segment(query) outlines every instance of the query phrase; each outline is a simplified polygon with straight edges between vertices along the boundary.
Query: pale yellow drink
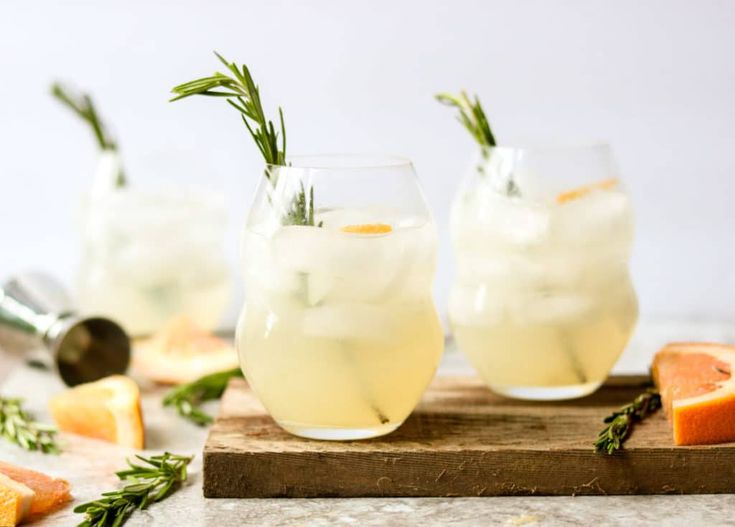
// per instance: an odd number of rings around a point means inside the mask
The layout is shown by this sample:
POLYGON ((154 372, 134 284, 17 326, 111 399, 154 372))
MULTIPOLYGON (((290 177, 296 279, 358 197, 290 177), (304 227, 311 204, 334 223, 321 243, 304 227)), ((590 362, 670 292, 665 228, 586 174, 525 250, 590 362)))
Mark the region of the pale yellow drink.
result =
POLYGON ((347 439, 381 435, 398 427, 411 412, 433 375, 443 349, 443 335, 430 294, 434 268, 435 234, 432 222, 390 216, 384 211, 369 210, 351 211, 340 210, 317 214, 316 223, 323 226, 282 226, 270 231, 263 225, 246 230, 244 245, 246 304, 238 329, 238 347, 244 373, 264 405, 281 426, 297 435, 326 439, 347 439), (343 232, 343 226, 379 223, 390 225, 390 232, 367 234, 343 232))
POLYGON ((502 394, 521 398, 552 399, 582 396, 595 390, 604 380, 628 342, 637 320, 637 302, 627 268, 633 228, 628 196, 614 183, 593 188, 563 201, 505 195, 489 187, 460 198, 454 206, 452 227, 459 271, 451 293, 449 313, 456 341, 491 389, 502 394))

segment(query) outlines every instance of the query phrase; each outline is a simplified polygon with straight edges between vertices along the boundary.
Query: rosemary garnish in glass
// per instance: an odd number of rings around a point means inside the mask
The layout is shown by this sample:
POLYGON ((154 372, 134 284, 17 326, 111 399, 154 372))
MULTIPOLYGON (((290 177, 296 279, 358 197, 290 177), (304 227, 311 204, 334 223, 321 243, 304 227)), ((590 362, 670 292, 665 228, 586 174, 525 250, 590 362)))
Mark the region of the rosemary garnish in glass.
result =
POLYGON ((192 382, 175 387, 166 394, 163 400, 163 406, 173 406, 180 416, 200 426, 209 425, 213 420, 211 416, 203 411, 200 406, 204 401, 220 399, 231 378, 243 376, 239 367, 234 369, 218 372, 204 376, 192 382))
POLYGON ((0 397, 0 435, 7 440, 29 451, 39 451, 46 453, 59 454, 59 449, 55 438, 56 432, 55 427, 35 421, 30 414, 23 409, 21 399, 0 397))
MULTIPOLYGON (((229 104, 241 114, 242 120, 268 166, 287 166, 286 153, 286 132, 282 108, 278 108, 280 135, 272 121, 267 119, 262 106, 259 89, 253 79, 247 66, 229 62, 216 52, 217 57, 227 69, 230 75, 216 72, 210 76, 197 79, 174 87, 172 91, 175 95, 170 101, 175 101, 195 95, 225 98, 229 104)), ((291 203, 282 213, 282 224, 287 225, 314 225, 314 211, 313 186, 307 192, 302 183, 299 191, 291 203)), ((276 184, 277 170, 271 170, 267 169, 264 173, 274 189, 276 184)))
MULTIPOLYGON (((106 127, 101 119, 89 94, 75 91, 69 87, 57 82, 51 85, 51 94, 64 105, 70 109, 79 117, 90 126, 100 149, 103 151, 118 152, 118 147, 117 143, 108 131, 106 127)), ((122 168, 120 168, 116 177, 115 184, 118 188, 126 186, 127 181, 124 172, 122 168)))
MULTIPOLYGON (((497 146, 497 143, 484 110, 477 95, 472 99, 463 91, 456 95, 441 93, 436 95, 436 99, 441 103, 458 109, 459 113, 457 118, 479 145, 482 158, 482 162, 477 167, 478 172, 484 175, 486 166, 490 158, 491 148, 497 146)), ((506 183, 505 194, 511 197, 520 197, 520 190, 513 177, 509 177, 506 183)))
POLYGON ((73 512, 85 514, 85 519, 76 527, 118 527, 124 524, 135 510, 144 510, 152 503, 163 500, 187 480, 187 466, 193 460, 191 456, 175 455, 167 452, 162 455, 149 457, 135 456, 145 464, 136 464, 128 460, 129 468, 116 473, 119 479, 127 484, 122 489, 105 492, 96 500, 76 506, 73 512))
POLYGON ((661 407, 661 397, 655 388, 649 388, 632 402, 606 417, 604 421, 607 425, 599 434, 594 444, 596 452, 610 455, 619 450, 632 431, 634 424, 642 420, 656 411, 661 407))

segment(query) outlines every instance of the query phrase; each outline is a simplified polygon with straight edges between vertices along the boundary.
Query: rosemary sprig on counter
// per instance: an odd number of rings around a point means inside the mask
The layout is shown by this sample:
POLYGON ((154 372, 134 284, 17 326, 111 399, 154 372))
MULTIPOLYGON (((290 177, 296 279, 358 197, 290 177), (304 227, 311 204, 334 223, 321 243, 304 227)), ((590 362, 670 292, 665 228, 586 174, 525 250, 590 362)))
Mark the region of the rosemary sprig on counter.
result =
POLYGON ((660 395, 655 388, 649 388, 631 403, 624 406, 604 419, 607 425, 599 434, 594 444, 596 452, 610 455, 622 448, 624 442, 630 434, 635 423, 642 420, 656 411, 661 407, 661 400, 660 395))
MULTIPOLYGON (((243 122, 265 161, 269 165, 286 166, 286 132, 282 108, 278 107, 280 134, 272 120, 267 119, 262 106, 259 88, 255 83, 247 66, 228 61, 215 51, 216 56, 227 69, 229 74, 218 72, 208 76, 175 86, 172 90, 174 97, 170 99, 171 102, 197 95, 225 98, 229 104, 239 112, 243 122)), ((282 223, 289 225, 314 225, 313 203, 313 187, 307 192, 302 183, 299 193, 294 197, 292 203, 283 212, 282 223)), ((275 186, 274 174, 267 169, 264 176, 275 186)))
MULTIPOLYGON (((108 131, 97 111, 90 95, 86 93, 76 92, 69 87, 57 82, 51 85, 51 94, 60 102, 71 110, 79 117, 90 126, 100 149, 104 151, 112 151, 117 152, 118 148, 117 143, 108 131)), ((124 172, 121 168, 117 175, 116 182, 116 187, 124 187, 126 184, 126 178, 124 172)))
POLYGON ((56 430, 53 426, 37 422, 22 408, 22 399, 0 397, 0 435, 7 440, 29 451, 39 451, 46 453, 59 454, 59 448, 56 442, 56 430))
POLYGON ((187 468, 193 457, 166 453, 148 458, 135 456, 145 464, 136 464, 128 460, 129 468, 116 473, 119 479, 127 484, 121 489, 103 493, 101 498, 75 507, 74 512, 87 515, 85 519, 76 527, 118 527, 124 524, 134 511, 146 509, 150 504, 163 500, 187 480, 187 468))
POLYGON ((192 382, 175 387, 167 393, 163 400, 163 407, 174 406, 179 415, 200 426, 209 425, 213 420, 210 415, 201 410, 200 405, 205 401, 219 399, 228 385, 230 379, 243 376, 239 367, 234 369, 218 372, 202 377, 192 382))

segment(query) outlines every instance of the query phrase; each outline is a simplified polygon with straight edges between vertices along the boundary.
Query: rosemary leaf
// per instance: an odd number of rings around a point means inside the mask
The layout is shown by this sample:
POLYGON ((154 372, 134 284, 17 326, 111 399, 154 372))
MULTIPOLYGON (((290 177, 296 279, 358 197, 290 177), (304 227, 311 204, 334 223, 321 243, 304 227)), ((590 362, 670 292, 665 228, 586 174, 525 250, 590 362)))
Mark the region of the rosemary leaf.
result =
MULTIPOLYGON (((220 53, 214 52, 216 56, 229 73, 214 72, 214 74, 177 85, 171 90, 174 95, 169 101, 172 102, 198 95, 225 98, 230 106, 239 112, 245 126, 267 165, 287 166, 286 153, 286 131, 282 108, 278 108, 278 130, 272 121, 266 118, 262 105, 259 90, 247 66, 227 61, 220 53)), ((307 191, 302 184, 300 190, 294 197, 281 218, 282 223, 286 225, 314 225, 313 208, 313 187, 309 188, 307 200, 307 191)), ((274 187, 277 172, 266 169, 265 176, 274 187)))
POLYGON ((177 455, 167 452, 161 455, 149 457, 137 456, 135 457, 144 464, 136 464, 128 460, 129 469, 117 472, 118 479, 128 484, 121 489, 105 492, 96 500, 76 506, 73 512, 83 514, 86 518, 76 527, 118 527, 124 524, 135 510, 143 510, 153 503, 163 500, 187 480, 187 468, 193 457, 177 455))
POLYGON ((623 444, 630 434, 635 423, 640 421, 657 411, 661 406, 660 394, 653 388, 649 388, 631 403, 623 407, 605 418, 604 423, 608 425, 600 432, 594 444, 596 452, 610 455, 622 448, 623 444))
POLYGON ((479 99, 475 94, 473 101, 464 91, 456 95, 445 93, 436 94, 436 98, 440 103, 457 108, 459 112, 458 119, 463 126, 467 129, 480 146, 485 147, 496 146, 496 142, 495 137, 491 130, 488 120, 479 99))
POLYGON ((205 401, 219 399, 225 390, 230 379, 236 377, 243 377, 240 368, 235 369, 218 372, 202 377, 192 382, 178 386, 167 393, 163 400, 163 407, 174 406, 179 415, 200 426, 204 426, 212 423, 212 417, 198 407, 205 401))
MULTIPOLYGON (((463 125, 480 146, 482 159, 477 168, 478 173, 486 176, 486 166, 490 159, 491 148, 498 145, 478 96, 471 98, 463 91, 456 95, 441 93, 436 95, 436 99, 441 103, 457 109, 459 122, 463 125)), ((509 197, 521 197, 520 188, 513 178, 511 173, 504 183, 504 193, 509 197)))
MULTIPOLYGON (((113 138, 100 118, 90 95, 75 91, 69 87, 57 82, 52 84, 51 89, 51 94, 60 102, 67 107, 90 126, 100 149, 103 150, 118 152, 118 147, 117 142, 113 138)), ((125 173, 121 167, 116 180, 116 187, 123 187, 127 184, 125 173)))
POLYGON ((56 430, 53 426, 34 421, 31 415, 22 408, 22 399, 0 397, 0 435, 7 440, 18 445, 22 448, 28 450, 56 454, 60 451, 55 438, 56 430))

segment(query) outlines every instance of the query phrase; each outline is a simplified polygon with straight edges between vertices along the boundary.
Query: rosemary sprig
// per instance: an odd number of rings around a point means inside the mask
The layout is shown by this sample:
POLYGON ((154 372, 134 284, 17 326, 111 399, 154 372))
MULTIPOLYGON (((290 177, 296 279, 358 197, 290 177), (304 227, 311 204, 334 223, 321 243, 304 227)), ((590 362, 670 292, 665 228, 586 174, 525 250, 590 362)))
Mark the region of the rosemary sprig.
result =
POLYGON ((121 481, 128 483, 121 489, 103 493, 101 498, 75 507, 74 512, 86 515, 85 519, 76 527, 118 527, 124 524, 134 511, 146 509, 151 503, 161 501, 178 488, 187 478, 187 467, 193 457, 177 455, 166 452, 162 455, 149 457, 135 456, 145 464, 136 464, 128 460, 129 468, 116 473, 121 481))
POLYGON ((22 400, 17 398, 10 398, 0 397, 0 435, 10 442, 14 443, 27 450, 58 454, 59 450, 55 437, 57 431, 53 426, 37 422, 22 407, 22 400))
POLYGON ((253 79, 247 66, 243 64, 239 67, 233 62, 229 62, 216 52, 216 56, 229 71, 232 76, 217 72, 212 75, 175 86, 172 91, 175 95, 170 101, 176 101, 190 96, 199 95, 219 97, 224 97, 231 106, 238 110, 244 123, 267 163, 273 165, 286 165, 286 135, 282 109, 278 107, 281 135, 281 145, 279 149, 279 136, 272 121, 266 119, 261 102, 259 90, 253 79))
MULTIPOLYGON (((89 94, 80 92, 76 92, 69 87, 57 82, 52 84, 51 89, 51 93, 55 98, 74 112, 79 117, 90 126, 100 149, 103 150, 117 152, 118 147, 117 143, 108 131, 101 119, 89 94)), ((121 168, 117 175, 116 184, 117 188, 126 186, 126 178, 124 172, 121 168)))
POLYGON ((480 102, 479 98, 475 95, 473 100, 463 91, 457 95, 453 95, 448 93, 441 93, 436 95, 436 99, 441 103, 458 109, 459 113, 458 118, 459 122, 467 129, 475 140, 483 147, 487 147, 496 146, 496 140, 494 135, 491 130, 488 120, 480 102))
POLYGON ((605 453, 609 455, 622 448, 622 444, 629 436, 635 423, 640 421, 653 413, 661 407, 661 400, 660 395, 655 388, 649 388, 631 403, 624 406, 619 410, 606 417, 604 421, 607 425, 599 434, 594 444, 595 451, 599 453, 605 453))
POLYGON ((218 372, 202 377, 192 382, 178 386, 167 393, 163 400, 163 407, 174 406, 179 415, 200 426, 204 426, 211 423, 213 419, 199 407, 203 401, 218 399, 221 397, 231 378, 243 376, 239 367, 234 369, 218 372))
MULTIPOLYGON (((458 109, 459 113, 457 119, 469 131, 471 135, 480 146, 483 162, 477 166, 478 173, 485 174, 485 164, 490 160, 490 148, 498 145, 478 96, 474 95, 474 101, 463 90, 457 95, 442 93, 436 95, 436 99, 441 103, 458 109)), ((512 177, 509 177, 505 183, 505 194, 511 197, 517 197, 521 195, 520 189, 512 177)))
MULTIPOLYGON (((197 95, 225 98, 229 104, 239 112, 243 122, 267 165, 286 166, 286 132, 282 108, 278 108, 280 133, 272 121, 267 119, 263 109, 259 89, 246 65, 238 65, 223 58, 218 52, 214 53, 230 74, 216 72, 210 76, 201 78, 175 86, 172 90, 174 97, 170 99, 171 102, 197 95)), ((313 188, 309 189, 308 195, 302 183, 299 191, 289 206, 284 208, 282 222, 288 225, 314 225, 313 202, 313 188)), ((275 171, 266 170, 265 175, 272 185, 275 186, 275 171)))

